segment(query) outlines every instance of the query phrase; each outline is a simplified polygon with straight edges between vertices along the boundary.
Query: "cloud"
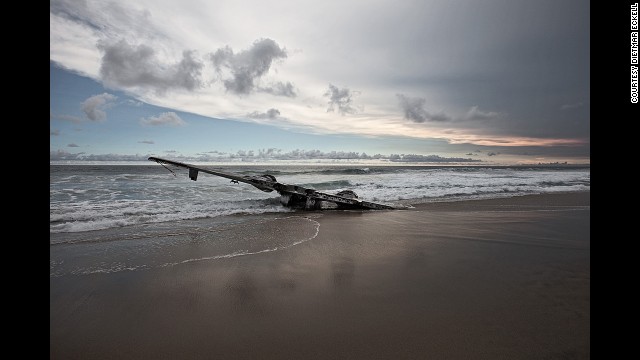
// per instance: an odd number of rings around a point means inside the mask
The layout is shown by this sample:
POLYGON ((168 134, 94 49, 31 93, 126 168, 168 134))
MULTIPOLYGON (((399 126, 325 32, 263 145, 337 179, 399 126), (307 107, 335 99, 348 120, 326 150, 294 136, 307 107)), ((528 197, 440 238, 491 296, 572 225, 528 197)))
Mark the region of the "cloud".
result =
POLYGON ((486 156, 495 156, 499 154, 500 153, 494 152, 490 152, 486 154, 488 155, 486 156))
POLYGON ((247 117, 257 119, 274 119, 280 116, 280 111, 276 109, 272 108, 265 113, 260 113, 256 111, 253 112, 249 114, 247 114, 247 117))
MULTIPOLYGON (((386 136, 431 139, 487 146, 488 140, 513 137, 530 139, 529 144, 536 146, 535 139, 581 139, 580 152, 588 157, 590 135, 589 88, 589 7, 577 0, 558 2, 549 1, 480 2, 468 0, 453 8, 447 1, 412 1, 405 7, 386 0, 368 6, 341 6, 339 2, 317 8, 306 2, 293 2, 286 7, 255 3, 242 7, 231 1, 216 2, 214 6, 173 6, 165 1, 108 1, 52 0, 50 4, 50 60, 62 69, 97 80, 103 78, 128 85, 127 93, 139 100, 180 114, 191 113, 209 117, 236 120, 254 110, 279 109, 288 119, 273 126, 286 129, 295 128, 307 133, 345 133, 364 136, 386 136), (346 121, 337 114, 339 107, 332 104, 334 113, 325 113, 329 99, 323 96, 329 82, 362 91, 353 101, 366 106, 366 111, 358 114, 358 121, 346 121), (183 50, 194 50, 190 58, 197 64, 204 64, 199 74, 186 72, 188 79, 201 81, 197 97, 190 96, 184 86, 169 81, 183 59, 183 50), (277 45, 262 66, 241 66, 241 53, 250 60, 255 40, 261 36, 275 40, 277 45), (417 107, 400 108, 397 93, 418 97, 417 107), (185 90, 164 98, 152 93, 154 88, 185 90), (307 24, 302 31, 291 31, 293 18, 297 24, 307 24), (495 121, 490 117, 497 111, 509 115, 495 121), (219 47, 218 77, 213 59, 219 47), (253 92, 241 101, 228 98, 253 92), (513 16, 526 12, 525 18, 513 16), (278 70, 282 61, 288 66, 278 70), (354 23, 356 18, 369 19, 354 23)), ((425 146, 398 150, 420 152, 432 149, 425 146)), ((53 111, 85 116, 56 106, 53 111)), ((455 147, 448 152, 460 157, 464 153, 455 147)), ((566 143, 550 144, 543 147, 567 147, 566 143)))
POLYGON ((56 0, 50 0, 50 12, 70 22, 76 23, 89 30, 96 33, 108 33, 125 32, 136 38, 147 37, 152 34, 158 34, 161 30, 152 23, 150 10, 137 8, 128 4, 123 5, 119 4, 115 1, 100 1, 56 0))
POLYGON ((187 124, 174 112, 164 112, 157 116, 153 116, 145 118, 140 119, 140 123, 144 125, 161 126, 163 125, 182 126, 187 124))
POLYGON ((442 122, 451 120, 450 116, 442 112, 438 113, 430 113, 426 111, 424 107, 427 99, 415 97, 408 97, 402 94, 397 94, 400 104, 401 109, 403 110, 405 119, 407 119, 417 123, 421 123, 428 121, 442 122))
POLYGON ((578 103, 569 104, 565 104, 561 106, 561 110, 566 110, 578 108, 583 106, 584 105, 582 102, 578 102, 578 103))
POLYGON ((84 121, 82 118, 76 116, 66 115, 56 115, 52 114, 51 113, 50 118, 55 119, 72 122, 73 123, 80 123, 84 121))
POLYGON ((504 114, 496 112, 489 111, 487 112, 485 111, 481 111, 478 106, 472 106, 469 110, 465 115, 464 118, 468 120, 485 120, 494 119, 503 116, 504 114))
POLYGON ((287 82, 286 84, 281 82, 277 82, 270 87, 258 87, 258 91, 272 94, 278 96, 283 96, 293 98, 297 96, 295 88, 291 82, 287 82))
POLYGON ((423 163, 428 162, 444 163, 455 162, 482 162, 478 159, 463 158, 455 157, 442 157, 438 155, 431 155, 401 154, 403 155, 392 154, 389 158, 390 161, 397 162, 419 162, 423 163))
POLYGON ((74 143, 71 143, 66 146, 68 147, 78 147, 80 146, 74 143))
POLYGON ((50 130, 50 136, 58 136, 60 135, 60 131, 56 129, 54 130, 50 130))
POLYGON ((50 161, 70 160, 93 161, 147 161, 148 155, 133 155, 111 154, 113 153, 96 155, 92 154, 85 154, 84 152, 76 153, 70 153, 66 151, 58 149, 57 151, 50 151, 50 161))
POLYGON ((131 45, 123 39, 116 42, 100 41, 97 47, 104 53, 101 61, 100 74, 106 86, 131 88, 136 87, 151 87, 160 95, 170 89, 181 89, 192 90, 201 87, 201 74, 203 63, 194 58, 194 51, 183 51, 181 61, 174 64, 164 64, 160 62, 153 48, 145 44, 131 45))
MULTIPOLYGON (((214 53, 210 54, 210 59, 219 75, 222 76, 223 71, 229 71, 230 77, 223 78, 223 83, 227 91, 241 95, 246 95, 256 90, 256 82, 269 71, 274 60, 283 59, 287 58, 287 53, 285 49, 280 47, 273 39, 263 38, 255 41, 250 49, 242 51, 236 54, 229 46, 219 49, 214 53)), ((290 83, 284 84, 280 83, 266 91, 287 96, 293 95, 293 87, 290 83)))
POLYGON ((155 144, 155 142, 151 140, 141 140, 143 141, 138 141, 138 143, 147 144, 155 144))
MULTIPOLYGON (((179 155, 176 150, 167 150, 163 152, 171 155, 171 159, 178 161, 245 161, 250 162, 255 161, 278 160, 379 160, 400 163, 416 162, 421 163, 441 163, 482 162, 476 159, 453 157, 444 157, 437 155, 399 154, 384 155, 380 154, 369 155, 364 152, 340 151, 303 150, 297 149, 285 152, 276 148, 255 150, 239 150, 234 153, 230 153, 215 151, 209 151, 192 156, 179 155)), ((142 156, 138 155, 104 154, 96 155, 71 154, 62 150, 50 151, 50 160, 61 160, 122 161, 127 160, 146 161, 149 155, 142 156)))
POLYGON ((81 106, 83 111, 87 117, 89 119, 93 121, 102 121, 106 120, 106 114, 105 110, 118 98, 116 96, 106 93, 93 96, 84 101, 81 106))
POLYGON ((353 96, 359 94, 359 92, 353 92, 347 88, 340 89, 332 84, 329 84, 329 90, 322 96, 329 97, 328 107, 327 112, 337 110, 341 115, 348 114, 353 114, 358 111, 352 106, 353 96))
POLYGON ((144 105, 144 103, 136 100, 131 99, 127 99, 125 102, 126 105, 128 105, 136 107, 140 107, 144 105))

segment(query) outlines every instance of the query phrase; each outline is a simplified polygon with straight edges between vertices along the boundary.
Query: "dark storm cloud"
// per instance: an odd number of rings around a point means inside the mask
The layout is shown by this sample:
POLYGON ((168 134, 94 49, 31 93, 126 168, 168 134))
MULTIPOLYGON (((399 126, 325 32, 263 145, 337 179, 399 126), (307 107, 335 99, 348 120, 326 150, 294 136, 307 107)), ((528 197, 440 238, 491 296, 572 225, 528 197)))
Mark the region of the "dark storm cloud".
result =
POLYGON ((358 95, 360 92, 355 92, 345 88, 340 89, 333 84, 329 84, 329 89, 322 95, 329 98, 328 106, 327 112, 332 111, 337 111, 342 115, 349 114, 353 114, 357 112, 357 109, 352 106, 353 102, 353 96, 358 95))
POLYGON ((407 119, 417 123, 422 123, 428 121, 442 122, 451 120, 450 116, 442 112, 438 113, 431 113, 426 111, 424 107, 427 99, 415 97, 409 97, 402 94, 397 94, 400 104, 401 109, 403 110, 405 119, 407 119))
POLYGON ((84 101, 81 106, 83 111, 87 117, 89 119, 93 121, 102 121, 106 120, 106 110, 117 98, 116 96, 106 93, 93 96, 84 101))
MULTIPOLYGON (((222 79, 226 90, 236 94, 245 95, 250 93, 256 90, 256 82, 270 70, 272 64, 275 60, 287 58, 287 53, 285 49, 280 47, 274 40, 266 38, 257 40, 253 43, 252 47, 235 54, 233 50, 228 46, 219 49, 214 53, 209 55, 214 66, 218 72, 222 77, 222 72, 226 70, 230 72, 231 78, 222 79)), ((279 89, 282 94, 286 94, 286 85, 281 89, 279 89)), ((275 93, 278 89, 272 89, 275 93)))
POLYGON ((427 121, 428 114, 424 108, 426 101, 424 98, 410 98, 405 96, 401 94, 397 94, 401 107, 404 112, 404 118, 412 121, 421 123, 427 121))
POLYGON ((173 64, 163 64, 159 61, 153 48, 144 44, 136 45, 131 45, 122 39, 117 42, 100 41, 97 46, 103 53, 100 71, 101 76, 106 85, 114 87, 150 87, 158 93, 163 93, 170 89, 178 88, 193 90, 201 86, 201 71, 204 65, 194 57, 194 51, 184 51, 180 62, 173 64))
POLYGON ((274 119, 280 116, 280 111, 276 109, 272 108, 265 113, 260 113, 256 111, 253 112, 249 114, 247 114, 247 117, 257 119, 274 119))
POLYGON ((381 27, 379 31, 360 33, 359 43, 368 45, 385 44, 387 54, 403 54, 389 57, 389 66, 398 71, 393 74, 379 73, 388 79, 387 85, 411 90, 397 91, 406 94, 436 94, 438 98, 430 99, 421 107, 408 107, 409 113, 407 118, 417 122, 426 121, 429 106, 443 106, 447 114, 460 113, 462 121, 470 106, 477 105, 479 111, 468 115, 477 120, 488 117, 492 124, 465 124, 484 134, 530 137, 588 139, 590 132, 589 110, 590 54, 590 7, 580 0, 554 1, 550 0, 530 1, 519 0, 509 1, 488 0, 455 2, 435 1, 410 3, 411 14, 401 10, 378 14, 376 20, 407 25, 395 27, 381 27), (491 117, 491 112, 499 112, 502 116, 491 117))

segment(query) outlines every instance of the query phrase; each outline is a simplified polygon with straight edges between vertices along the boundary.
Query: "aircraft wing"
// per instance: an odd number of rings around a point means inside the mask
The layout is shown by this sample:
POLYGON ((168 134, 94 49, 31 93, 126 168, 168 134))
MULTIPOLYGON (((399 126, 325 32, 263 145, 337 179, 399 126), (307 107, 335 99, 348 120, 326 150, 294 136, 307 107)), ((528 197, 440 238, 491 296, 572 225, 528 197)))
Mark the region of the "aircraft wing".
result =
POLYGON ((277 182, 274 176, 270 175, 242 176, 235 174, 211 170, 189 164, 156 157, 149 157, 148 160, 157 162, 164 166, 164 164, 168 164, 188 169, 190 180, 197 181, 198 172, 202 172, 230 179, 234 181, 246 183, 266 192, 276 191, 286 199, 286 205, 296 207, 303 207, 308 210, 313 209, 320 209, 322 202, 330 202, 336 204, 338 208, 345 209, 365 209, 386 210, 395 208, 390 206, 366 201, 362 201, 356 198, 324 193, 314 190, 295 185, 288 185, 277 182))

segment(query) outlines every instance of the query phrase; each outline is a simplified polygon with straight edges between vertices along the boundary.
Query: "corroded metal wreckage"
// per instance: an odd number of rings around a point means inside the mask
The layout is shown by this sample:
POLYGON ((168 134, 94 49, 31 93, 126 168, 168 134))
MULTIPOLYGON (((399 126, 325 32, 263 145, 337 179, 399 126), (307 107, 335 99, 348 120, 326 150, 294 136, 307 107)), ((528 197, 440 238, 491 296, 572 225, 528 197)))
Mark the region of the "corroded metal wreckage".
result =
POLYGON ((384 210, 391 210, 396 208, 391 206, 365 201, 359 200, 355 192, 348 190, 344 190, 334 194, 329 194, 295 185, 290 185, 279 183, 273 175, 267 174, 248 176, 243 176, 235 174, 211 170, 180 162, 154 157, 149 157, 148 160, 157 162, 162 165, 167 164, 176 166, 188 169, 190 179, 196 182, 199 172, 206 173, 230 179, 232 183, 237 183, 241 182, 249 184, 265 192, 277 191, 280 195, 280 200, 283 205, 290 207, 308 210, 335 209, 361 209, 384 210))

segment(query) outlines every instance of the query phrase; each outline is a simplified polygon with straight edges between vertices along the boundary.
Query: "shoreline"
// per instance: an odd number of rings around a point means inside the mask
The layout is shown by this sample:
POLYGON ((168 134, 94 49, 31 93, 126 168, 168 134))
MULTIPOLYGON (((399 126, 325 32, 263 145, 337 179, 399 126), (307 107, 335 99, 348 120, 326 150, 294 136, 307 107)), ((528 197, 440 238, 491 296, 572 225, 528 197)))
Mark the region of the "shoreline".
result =
POLYGON ((416 209, 465 211, 469 210, 490 209, 498 210, 503 209, 520 207, 524 209, 528 207, 531 208, 574 207, 590 207, 590 191, 572 191, 570 192, 564 192, 533 194, 529 194, 496 198, 480 199, 472 199, 453 201, 440 201, 411 203, 416 209))
MULTIPOLYGON (((581 192, 415 205, 414 209, 391 211, 298 212, 268 216, 271 220, 229 226, 222 231, 185 232, 183 243, 166 234, 128 241, 139 246, 115 253, 111 247, 97 261, 124 262, 146 250, 144 261, 205 257, 211 243, 246 241, 246 247, 265 248, 259 242, 281 245, 281 249, 249 255, 190 262, 131 271, 50 277, 50 357, 71 359, 156 358, 200 359, 204 358, 265 359, 499 358, 522 359, 590 357, 590 192, 581 192), (284 246, 297 237, 309 239, 293 246, 284 246), (165 240, 172 240, 172 246, 156 248, 165 240)), ((72 250, 96 245, 89 243, 60 248, 59 260, 69 262, 72 250)))

